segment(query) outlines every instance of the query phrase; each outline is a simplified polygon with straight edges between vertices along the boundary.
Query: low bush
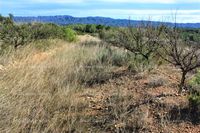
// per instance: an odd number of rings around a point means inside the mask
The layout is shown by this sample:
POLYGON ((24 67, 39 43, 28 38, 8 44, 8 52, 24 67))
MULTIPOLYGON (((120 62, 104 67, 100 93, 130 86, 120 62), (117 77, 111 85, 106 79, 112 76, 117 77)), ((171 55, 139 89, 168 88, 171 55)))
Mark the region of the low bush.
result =
MULTIPOLYGON (((195 86, 199 86, 200 84, 200 71, 190 80, 190 84, 194 87, 195 86)), ((199 91, 200 93, 200 90, 199 91)))
POLYGON ((29 42, 30 42, 31 38, 31 33, 29 27, 30 26, 22 25, 17 26, 19 25, 9 24, 3 24, 0 32, 0 40, 2 40, 3 44, 6 45, 10 45, 16 48, 17 47, 21 45, 23 45, 29 42))
POLYGON ((103 30, 99 33, 99 37, 106 42, 111 43, 115 43, 118 41, 116 39, 118 35, 118 30, 113 30, 105 31, 107 30, 103 30))
POLYGON ((65 28, 67 29, 64 29, 64 36, 67 41, 71 42, 76 41, 77 37, 77 35, 75 31, 69 28, 65 28))
POLYGON ((189 107, 191 112, 195 117, 195 119, 199 121, 200 119, 200 93, 197 92, 195 93, 190 94, 189 98, 188 96, 189 103, 189 107))
POLYGON ((101 63, 113 64, 111 65, 116 66, 128 66, 129 64, 130 59, 131 55, 129 52, 125 51, 122 49, 117 48, 113 47, 107 46, 107 44, 103 42, 91 41, 86 41, 82 43, 83 46, 88 47, 102 47, 103 49, 97 53, 98 59, 101 63))
POLYGON ((192 89, 190 90, 190 94, 188 98, 189 103, 189 107, 190 107, 192 113, 197 114, 198 119, 200 120, 200 71, 199 71, 190 82, 191 87, 192 89))
POLYGON ((77 37, 75 31, 69 28, 64 28, 64 27, 53 24, 36 23, 26 24, 15 24, 11 17, 2 17, 1 21, 0 22, 0 46, 1 47, 0 50, 1 53, 6 50, 11 46, 12 47, 16 48, 23 45, 29 44, 30 42, 47 39, 64 39, 70 42, 75 41, 77 37))
MULTIPOLYGON (((100 62, 106 64, 113 64, 111 65, 120 67, 123 66, 128 66, 129 64, 129 62, 130 58, 129 53, 128 53, 123 50, 109 47, 106 47, 104 44, 104 48, 97 54, 97 57, 100 62)), ((99 46, 102 46, 103 44, 101 45, 99 46)))
POLYGON ((31 38, 32 40, 47 39, 53 39, 57 38, 62 39, 64 35, 64 33, 61 26, 60 26, 53 24, 46 24, 36 23, 32 23, 34 24, 30 24, 32 25, 30 26, 32 30, 32 32, 30 32, 32 38, 31 38))
POLYGON ((79 34, 82 34, 87 33, 93 35, 95 33, 100 33, 104 30, 107 31, 111 29, 111 28, 112 27, 103 25, 89 24, 74 24, 66 26, 67 27, 74 30, 79 34))
POLYGON ((200 112, 200 93, 193 93, 195 94, 191 94, 188 99, 189 99, 190 107, 195 108, 197 108, 200 112))
POLYGON ((142 56, 133 54, 134 53, 129 53, 130 55, 129 54, 130 58, 128 64, 129 68, 128 66, 129 70, 138 72, 142 72, 148 70, 146 71, 150 71, 158 65, 158 62, 153 59, 154 58, 149 58, 149 61, 145 60, 144 59, 142 56))

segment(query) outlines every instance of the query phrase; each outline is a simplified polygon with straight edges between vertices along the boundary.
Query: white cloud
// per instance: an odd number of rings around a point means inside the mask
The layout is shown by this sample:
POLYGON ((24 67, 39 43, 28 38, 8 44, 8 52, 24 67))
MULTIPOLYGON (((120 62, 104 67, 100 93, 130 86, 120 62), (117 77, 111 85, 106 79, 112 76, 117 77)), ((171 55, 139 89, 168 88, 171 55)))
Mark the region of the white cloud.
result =
MULTIPOLYGON (((149 19, 153 21, 172 22, 175 22, 174 19, 175 11, 167 10, 132 10, 112 9, 106 9, 86 10, 80 10, 62 9, 58 9, 56 10, 41 10, 36 12, 32 11, 24 11, 29 14, 31 15, 29 16, 33 16, 33 14, 38 15, 50 15, 48 14, 55 15, 70 15, 78 17, 97 16, 110 17, 120 19, 128 19, 130 16, 132 20, 149 20, 149 19)), ((177 10, 176 21, 176 22, 180 23, 198 23, 200 22, 199 13, 200 15, 200 10, 179 10, 178 12, 177 10)))
POLYGON ((96 0, 98 1, 109 2, 113 2, 128 3, 200 3, 200 0, 96 0))
POLYGON ((165 4, 169 3, 167 4, 174 3, 200 3, 200 0, 31 0, 31 2, 49 3, 85 3, 94 2, 92 3, 97 2, 112 3, 161 3, 165 4))
POLYGON ((177 1, 175 0, 99 0, 98 1, 106 2, 110 2, 125 3, 174 3, 177 1))
POLYGON ((70 3, 68 4, 73 3, 81 3, 85 1, 83 0, 31 0, 31 2, 35 2, 38 3, 36 2, 41 3, 64 3, 62 4, 66 3, 70 3))

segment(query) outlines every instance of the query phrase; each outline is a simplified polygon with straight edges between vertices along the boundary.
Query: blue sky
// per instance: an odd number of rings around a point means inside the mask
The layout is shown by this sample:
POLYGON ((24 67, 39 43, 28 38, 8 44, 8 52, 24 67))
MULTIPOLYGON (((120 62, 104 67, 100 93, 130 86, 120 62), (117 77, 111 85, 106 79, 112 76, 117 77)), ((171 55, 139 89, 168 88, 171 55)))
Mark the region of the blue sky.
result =
POLYGON ((116 18, 128 19, 129 17, 134 20, 146 20, 151 19, 149 20, 164 21, 169 21, 174 22, 173 16, 177 11, 177 22, 189 23, 193 23, 200 22, 200 0, 0 0, 0 14, 4 15, 8 15, 8 13, 12 13, 16 16, 36 16, 59 15, 70 15, 79 17, 92 16, 100 16, 116 18))

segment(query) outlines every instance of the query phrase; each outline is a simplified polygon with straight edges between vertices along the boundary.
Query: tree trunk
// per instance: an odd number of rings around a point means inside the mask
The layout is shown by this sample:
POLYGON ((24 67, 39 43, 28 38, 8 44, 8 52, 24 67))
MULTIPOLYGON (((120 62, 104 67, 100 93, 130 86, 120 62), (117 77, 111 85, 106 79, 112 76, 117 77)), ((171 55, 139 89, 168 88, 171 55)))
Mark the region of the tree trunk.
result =
POLYGON ((185 86, 185 84, 186 76, 187 72, 182 72, 181 83, 180 81, 179 89, 178 93, 180 94, 185 86))

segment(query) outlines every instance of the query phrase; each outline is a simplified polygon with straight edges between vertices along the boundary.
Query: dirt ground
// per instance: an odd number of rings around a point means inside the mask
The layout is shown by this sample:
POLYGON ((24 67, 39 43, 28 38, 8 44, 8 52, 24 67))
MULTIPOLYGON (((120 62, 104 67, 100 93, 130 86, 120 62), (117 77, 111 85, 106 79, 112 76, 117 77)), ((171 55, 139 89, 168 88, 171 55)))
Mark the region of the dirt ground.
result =
POLYGON ((196 133, 200 132, 200 126, 199 121, 195 120, 194 116, 189 113, 187 97, 187 93, 178 95, 177 90, 178 81, 179 77, 178 70, 170 66, 165 66, 157 69, 150 72, 146 72, 137 74, 133 72, 128 71, 124 68, 118 69, 111 79, 102 84, 94 85, 86 89, 79 97, 84 98, 85 101, 89 103, 89 107, 86 111, 85 114, 89 115, 92 119, 88 122, 92 125, 90 126, 91 132, 98 128, 97 132, 144 132, 161 133, 159 132, 168 133, 196 133))
MULTIPOLYGON (((81 113, 86 119, 82 120, 82 124, 87 126, 88 132, 135 132, 158 133, 200 133, 200 121, 196 119, 195 115, 191 113, 188 107, 187 92, 180 95, 177 93, 178 87, 178 82, 180 78, 180 72, 175 68, 169 65, 165 65, 160 67, 153 70, 140 73, 131 72, 126 68, 120 68, 113 72, 112 78, 101 83, 92 85, 87 87, 83 90, 77 93, 76 98, 85 102, 89 105, 81 113)), ((53 51, 40 53, 34 56, 31 61, 35 62, 39 62, 44 60, 48 57, 53 54, 55 50, 53 51)), ((87 35, 79 37, 80 42, 89 40, 94 39, 94 41, 99 41, 94 38, 88 37, 87 35)), ((0 70, 6 69, 0 65, 0 70)))

